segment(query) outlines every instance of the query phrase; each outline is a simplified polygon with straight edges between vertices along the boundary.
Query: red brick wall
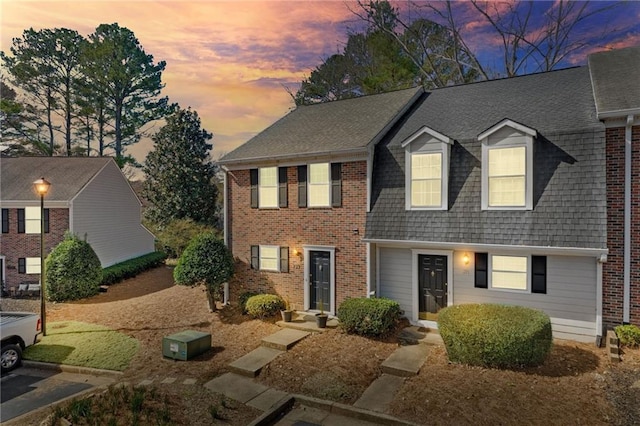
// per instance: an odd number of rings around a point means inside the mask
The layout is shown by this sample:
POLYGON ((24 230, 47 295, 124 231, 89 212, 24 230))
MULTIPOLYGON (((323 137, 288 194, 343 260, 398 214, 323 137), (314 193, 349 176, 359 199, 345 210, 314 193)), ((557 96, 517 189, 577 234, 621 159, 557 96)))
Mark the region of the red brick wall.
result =
POLYGON ((244 291, 262 291, 273 292, 289 298, 295 309, 302 309, 304 301, 304 272, 303 245, 323 245, 335 247, 335 263, 336 307, 348 297, 366 297, 366 244, 361 241, 365 233, 367 187, 366 182, 366 161, 342 163, 342 207, 332 208, 298 208, 298 192, 297 167, 289 167, 287 171, 288 181, 288 207, 268 210, 250 208, 250 170, 231 171, 228 175, 229 244, 237 260, 236 275, 230 285, 232 299, 244 291), (289 246, 289 273, 257 271, 250 269, 251 258, 250 245, 262 245, 289 246), (300 255, 294 255, 294 249, 299 251, 300 255), (354 229, 358 229, 358 234, 354 234, 354 229))
MULTIPOLYGON (((606 164, 607 194, 607 245, 609 250, 608 259, 603 268, 603 321, 605 326, 613 326, 623 323, 624 259, 624 186, 625 164, 625 128, 611 128, 606 130, 606 144, 607 160, 606 164)), ((640 324, 640 127, 635 126, 632 130, 632 197, 631 220, 631 292, 630 323, 640 324)))
MULTIPOLYGON (((9 211, 9 233, 1 234, 0 251, 0 255, 5 256, 5 279, 7 288, 12 286, 16 286, 25 281, 32 282, 39 280, 39 274, 18 274, 18 259, 24 257, 40 257, 40 234, 34 234, 18 233, 17 212, 18 209, 12 208, 9 211)), ((68 209, 62 208, 51 208, 49 211, 49 233, 45 233, 45 249, 46 255, 58 244, 63 240, 65 232, 69 229, 69 216, 68 209)))

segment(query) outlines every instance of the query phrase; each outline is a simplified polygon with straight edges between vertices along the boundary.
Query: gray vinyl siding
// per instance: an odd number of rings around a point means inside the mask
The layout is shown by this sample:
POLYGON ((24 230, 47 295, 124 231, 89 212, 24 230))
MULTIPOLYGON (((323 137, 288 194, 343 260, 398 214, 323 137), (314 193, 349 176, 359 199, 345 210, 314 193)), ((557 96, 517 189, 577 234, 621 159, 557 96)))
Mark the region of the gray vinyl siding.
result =
MULTIPOLYGON (((478 303, 493 303, 523 306, 541 310, 547 313, 551 318, 554 337, 582 341, 593 342, 596 335, 596 292, 597 274, 596 259, 592 257, 562 256, 547 256, 547 294, 539 294, 478 288, 474 288, 474 257, 472 251, 455 251, 453 262, 453 280, 449 282, 453 287, 453 304, 478 303), (462 258, 466 252, 470 258, 470 265, 464 265, 462 258)), ((412 275, 412 252, 410 248, 391 248, 383 247, 379 249, 379 275, 380 295, 398 301, 408 319, 417 318, 413 311, 412 275)), ((509 251, 505 246, 505 251, 497 254, 505 254, 509 251)))
POLYGON ((71 232, 88 241, 98 256, 104 268, 108 266, 154 251, 154 236, 145 228, 141 224, 141 206, 139 201, 114 162, 109 162, 78 194, 72 201, 71 207, 70 228, 71 232))
POLYGON ((413 318, 412 271, 411 249, 380 247, 379 249, 379 276, 380 296, 392 299, 399 303, 407 318, 413 318))

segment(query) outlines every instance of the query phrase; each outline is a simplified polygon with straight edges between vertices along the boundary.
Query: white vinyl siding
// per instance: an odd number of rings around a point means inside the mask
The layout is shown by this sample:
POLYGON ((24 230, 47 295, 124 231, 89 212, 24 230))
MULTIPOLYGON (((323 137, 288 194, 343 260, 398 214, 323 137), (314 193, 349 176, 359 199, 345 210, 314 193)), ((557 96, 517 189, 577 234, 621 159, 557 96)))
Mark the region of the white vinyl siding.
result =
POLYGON ((26 271, 25 269, 26 274, 40 274, 41 270, 41 261, 40 257, 28 257, 25 259, 26 271))
POLYGON ((442 153, 413 153, 411 156, 411 207, 440 207, 442 203, 442 153))
POLYGON ((25 207, 25 233, 30 234, 41 234, 41 207, 25 207))
POLYGON ((379 247, 379 286, 380 296, 392 299, 399 303, 407 318, 413 318, 412 271, 412 254, 411 249, 379 247))
POLYGON ((261 245, 259 248, 259 266, 260 270, 275 271, 279 271, 279 266, 280 246, 269 246, 261 245))
POLYGON ((524 147, 502 148, 493 148, 488 151, 488 184, 489 206, 494 207, 524 207, 526 195, 526 148, 524 147))
POLYGON ((271 167, 267 168, 259 168, 259 194, 258 199, 260 208, 274 208, 278 207, 278 167, 271 167))
POLYGON ((309 165, 308 196, 308 207, 330 207, 330 167, 329 163, 317 163, 309 165))
POLYGON ((520 290, 525 291, 528 289, 528 257, 524 257, 491 255, 491 259, 489 268, 491 277, 491 288, 496 289, 520 290))
POLYGON ((154 237, 141 223, 141 205, 133 191, 115 163, 109 162, 79 193, 71 202, 70 215, 70 231, 81 238, 85 238, 95 251, 104 267, 146 254, 154 251, 154 237))

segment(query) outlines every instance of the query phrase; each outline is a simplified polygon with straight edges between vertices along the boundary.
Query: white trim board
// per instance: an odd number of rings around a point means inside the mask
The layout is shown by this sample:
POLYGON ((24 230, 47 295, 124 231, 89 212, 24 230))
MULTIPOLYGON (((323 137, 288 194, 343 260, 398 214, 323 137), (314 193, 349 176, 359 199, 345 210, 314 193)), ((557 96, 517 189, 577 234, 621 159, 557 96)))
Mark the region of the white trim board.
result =
POLYGON ((322 251, 330 253, 330 263, 331 267, 330 284, 330 305, 328 313, 334 316, 336 311, 335 300, 336 296, 335 281, 336 270, 335 263, 335 246, 321 246, 303 245, 304 258, 304 278, 303 282, 304 288, 304 310, 309 311, 310 309, 310 251, 322 251))

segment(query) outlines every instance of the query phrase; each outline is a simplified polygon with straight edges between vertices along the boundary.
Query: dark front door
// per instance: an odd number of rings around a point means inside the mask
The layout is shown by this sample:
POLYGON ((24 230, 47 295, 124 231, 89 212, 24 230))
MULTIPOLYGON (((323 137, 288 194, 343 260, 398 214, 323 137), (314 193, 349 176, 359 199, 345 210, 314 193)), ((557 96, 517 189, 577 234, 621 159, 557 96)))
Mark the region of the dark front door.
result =
POLYGON ((331 274, 330 257, 330 253, 323 251, 310 251, 310 309, 329 311, 330 307, 330 278, 331 274))
POLYGON ((447 256, 431 255, 418 255, 419 271, 419 310, 421 319, 437 319, 436 315, 439 310, 447 306, 447 256))

